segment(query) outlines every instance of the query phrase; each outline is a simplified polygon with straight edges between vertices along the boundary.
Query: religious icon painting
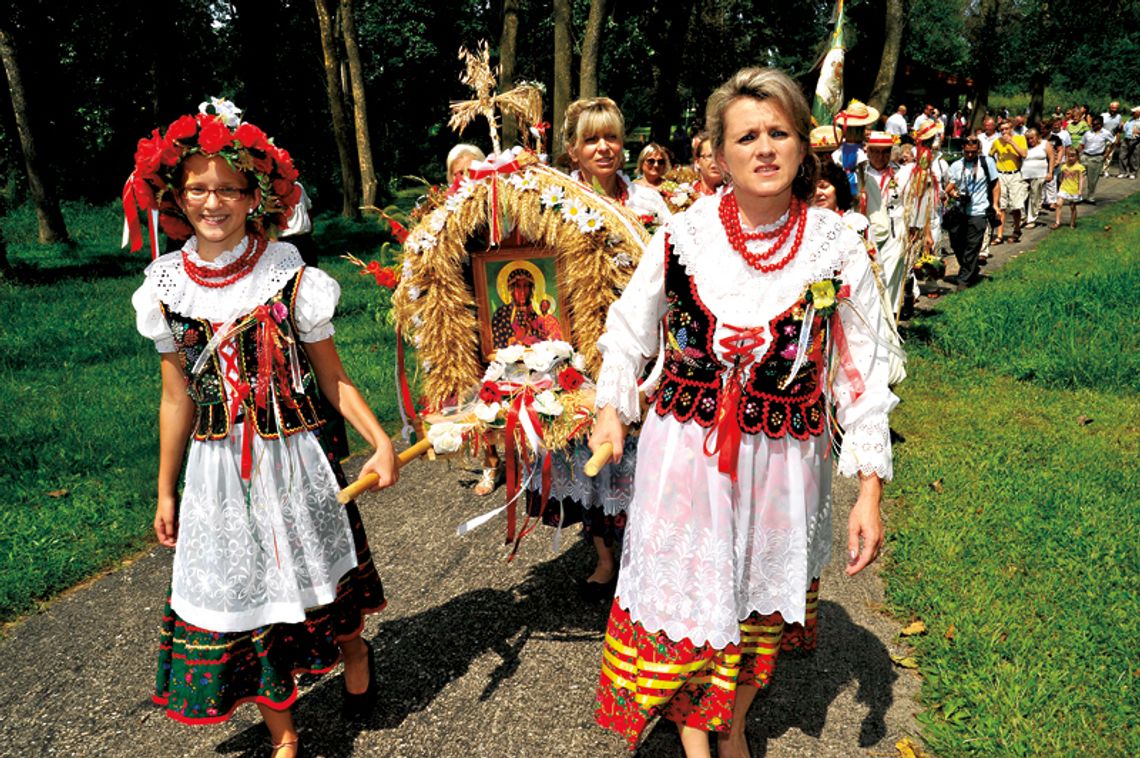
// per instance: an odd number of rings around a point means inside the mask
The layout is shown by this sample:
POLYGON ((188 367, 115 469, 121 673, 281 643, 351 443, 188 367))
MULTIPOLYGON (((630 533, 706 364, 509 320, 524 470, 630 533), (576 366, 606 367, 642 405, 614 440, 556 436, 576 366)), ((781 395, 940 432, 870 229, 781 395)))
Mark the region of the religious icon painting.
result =
POLYGON ((472 260, 482 353, 488 360, 494 351, 513 345, 529 346, 547 340, 571 341, 569 321, 562 295, 560 264, 555 250, 532 247, 514 247, 473 255, 472 260))

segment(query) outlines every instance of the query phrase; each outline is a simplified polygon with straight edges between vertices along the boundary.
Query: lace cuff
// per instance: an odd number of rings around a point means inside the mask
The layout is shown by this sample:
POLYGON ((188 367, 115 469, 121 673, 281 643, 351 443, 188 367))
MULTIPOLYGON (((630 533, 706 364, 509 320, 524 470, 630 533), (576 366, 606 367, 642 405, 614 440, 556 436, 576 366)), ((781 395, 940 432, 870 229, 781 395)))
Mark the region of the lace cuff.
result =
POLYGON ((623 423, 628 425, 640 421, 640 404, 638 390, 638 370, 636 365, 619 355, 612 353, 605 356, 597 382, 595 408, 614 407, 623 423))
POLYGON ((862 474, 876 474, 884 483, 894 478, 888 418, 883 414, 860 420, 855 426, 846 430, 839 457, 838 472, 842 475, 852 477, 862 474))
POLYGON ((294 307, 294 319, 297 325, 301 341, 309 343, 321 341, 332 336, 335 332, 332 322, 332 317, 339 300, 340 288, 336 280, 320 269, 306 267, 299 282, 294 307))

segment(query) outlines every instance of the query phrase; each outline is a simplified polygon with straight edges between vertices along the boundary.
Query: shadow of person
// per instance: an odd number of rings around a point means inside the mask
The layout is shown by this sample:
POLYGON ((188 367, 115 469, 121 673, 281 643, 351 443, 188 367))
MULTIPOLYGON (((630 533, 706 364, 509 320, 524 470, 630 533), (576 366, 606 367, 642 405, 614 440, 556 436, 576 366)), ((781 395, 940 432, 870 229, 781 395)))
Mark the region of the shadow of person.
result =
MULTIPOLYGON (((372 641, 377 679, 382 684, 373 717, 362 724, 345 721, 340 714, 342 677, 326 675, 298 700, 294 713, 303 743, 320 744, 320 755, 341 758, 353 755, 355 739, 364 730, 388 730, 398 728, 410 715, 423 710, 452 682, 464 676, 475 661, 491 651, 500 658, 478 700, 489 701, 497 688, 517 672, 525 644, 536 634, 563 641, 594 640, 600 645, 609 606, 584 604, 575 593, 562 590, 573 585, 573 578, 588 572, 594 552, 580 539, 574 545, 553 559, 532 567, 522 582, 507 590, 484 588, 469 591, 418 614, 381 622, 372 641)), ((254 755, 265 746, 268 734, 260 722, 217 746, 217 753, 254 755)))
MULTIPOLYGON (((757 697, 749 714, 747 731, 753 758, 767 755, 769 742, 794 729, 817 739, 821 737, 833 702, 854 684, 853 700, 867 710, 859 725, 857 744, 850 745, 850 753, 876 745, 887 735, 886 714, 893 701, 892 686, 897 677, 887 649, 873 633, 855 623, 842 606, 832 601, 821 601, 819 605, 819 645, 816 652, 805 657, 781 654, 770 686, 757 697)), ((663 719, 658 721, 637 753, 637 758, 661 758, 678 755, 680 744, 675 723, 663 719)))

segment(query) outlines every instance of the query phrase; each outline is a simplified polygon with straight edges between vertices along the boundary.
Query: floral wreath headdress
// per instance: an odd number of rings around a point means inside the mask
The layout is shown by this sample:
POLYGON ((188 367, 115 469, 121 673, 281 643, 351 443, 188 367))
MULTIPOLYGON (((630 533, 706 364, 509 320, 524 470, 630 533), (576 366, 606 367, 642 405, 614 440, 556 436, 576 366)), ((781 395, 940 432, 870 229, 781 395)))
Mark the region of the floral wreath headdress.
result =
POLYGON ((185 115, 170 124, 163 135, 156 127, 150 137, 140 139, 136 150, 134 168, 123 189, 123 203, 125 218, 124 247, 129 241, 131 252, 138 251, 142 246, 140 211, 147 212, 152 258, 158 255, 157 224, 168 237, 181 240, 192 236, 193 230, 174 198, 179 167, 188 156, 199 154, 209 157, 221 157, 236 171, 254 175, 261 194, 260 204, 250 213, 249 220, 263 228, 284 228, 301 197, 301 187, 296 183, 298 173, 288 152, 276 146, 258 126, 241 120, 241 110, 228 100, 212 98, 200 104, 198 115, 185 115))

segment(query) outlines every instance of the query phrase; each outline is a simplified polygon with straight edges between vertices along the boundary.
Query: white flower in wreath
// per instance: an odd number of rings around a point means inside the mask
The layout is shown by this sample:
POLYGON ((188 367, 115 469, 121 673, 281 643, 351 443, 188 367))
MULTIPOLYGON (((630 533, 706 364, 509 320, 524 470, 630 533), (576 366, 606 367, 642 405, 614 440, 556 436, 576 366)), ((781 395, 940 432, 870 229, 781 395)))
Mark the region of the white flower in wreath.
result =
POLYGON ((498 360, 490 362, 483 376, 483 382, 489 382, 498 381, 503 375, 505 373, 506 365, 498 360))
POLYGON ((566 191, 563 187, 555 185, 543 190, 539 200, 544 208, 557 208, 562 202, 566 191))
POLYGON ((572 199, 562 204, 560 209, 563 219, 568 222, 579 222, 582 217, 590 211, 580 200, 572 199))
POLYGON ((571 360, 571 366, 580 372, 584 372, 586 369, 586 364, 584 356, 579 353, 575 353, 571 360))
POLYGON ((404 250, 406 254, 414 255, 419 253, 419 242, 418 237, 413 236, 406 240, 404 246, 404 250))
POLYGON ((238 127, 241 123, 241 118, 242 110, 237 108, 235 104, 227 99, 212 97, 209 101, 205 101, 199 104, 199 112, 204 115, 211 115, 209 110, 213 109, 213 114, 220 118, 227 127, 231 129, 238 127))
POLYGON ((546 346, 558 359, 569 359, 574 353, 573 346, 568 342, 561 340, 550 340, 538 344, 546 346))
POLYGON ((508 364, 517 362, 525 353, 527 348, 522 345, 511 345, 505 348, 501 348, 494 354, 494 360, 499 363, 508 364))
POLYGON ((671 195, 670 199, 673 204, 679 206, 683 206, 689 201, 689 197, 688 193, 680 190, 678 190, 671 195))
POLYGON ((548 343, 538 343, 525 353, 522 357, 525 366, 532 371, 542 373, 549 371, 552 366, 556 361, 557 357, 553 351, 549 349, 548 343))
POLYGON ((545 390, 537 395, 534 399, 533 407, 539 414, 552 417, 556 417, 561 416, 564 410, 556 395, 551 390, 545 390))
POLYGON ((413 269, 411 261, 408 257, 405 257, 401 267, 401 279, 410 279, 413 275, 413 269))
POLYGON ((435 236, 425 231, 420 231, 420 241, 419 245, 421 250, 426 251, 436 246, 437 240, 435 236))
POLYGON ((480 401, 474 406, 473 413, 477 419, 486 424, 493 424, 498 421, 500 414, 504 407, 500 402, 487 403, 480 401))
POLYGON ((604 224, 602 215, 597 210, 586 210, 577 220, 579 230, 584 233, 590 233, 599 231, 603 229, 604 224))
POLYGON ((451 195, 445 200, 444 207, 446 212, 455 212, 461 207, 467 198, 466 196, 456 193, 451 195))
POLYGON ((456 195, 462 196, 464 198, 470 197, 474 192, 481 180, 473 180, 466 176, 461 179, 459 186, 456 191, 456 195))
POLYGON ((412 285, 408 289, 407 293, 409 301, 416 301, 421 296, 421 290, 418 286, 412 285))
POLYGON ((613 257, 613 261, 614 265, 620 268, 629 268, 633 263, 631 256, 626 253, 619 253, 613 257))
POLYGON ((411 321, 412 326, 417 329, 423 325, 423 320, 421 316, 417 313, 412 316, 411 321))
POLYGON ((448 422, 431 425, 427 432, 427 436, 435 451, 442 454, 452 453, 459 450, 463 442, 463 436, 460 427, 456 424, 448 422))
POLYGON ((428 218, 427 225, 430 231, 434 234, 438 234, 443 228, 446 222, 446 212, 436 209, 428 218))

